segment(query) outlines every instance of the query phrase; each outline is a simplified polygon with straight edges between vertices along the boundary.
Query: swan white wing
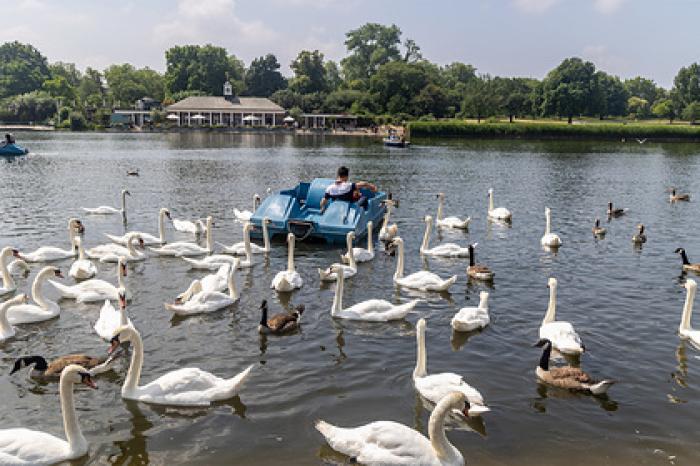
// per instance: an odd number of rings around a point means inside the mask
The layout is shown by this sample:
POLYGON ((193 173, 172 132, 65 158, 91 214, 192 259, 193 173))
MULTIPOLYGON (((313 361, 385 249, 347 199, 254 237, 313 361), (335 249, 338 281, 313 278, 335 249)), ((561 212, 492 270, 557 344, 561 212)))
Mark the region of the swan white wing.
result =
POLYGON ((353 320, 358 320, 380 322, 402 319, 415 307, 419 300, 415 300, 401 305, 395 305, 385 300, 377 299, 373 299, 364 301, 351 306, 338 312, 335 317, 353 320))
POLYGON ((421 395, 433 403, 436 404, 443 398, 453 392, 460 392, 464 394, 470 404, 485 405, 484 400, 480 392, 470 385, 466 383, 460 375, 453 373, 438 373, 416 378, 414 379, 415 387, 421 395))
POLYGON ((281 271, 276 274, 271 283, 271 287, 278 291, 285 292, 293 291, 295 289, 303 287, 303 281, 299 273, 295 271, 293 272, 281 271))
POLYGON ((117 244, 126 246, 129 239, 131 235, 136 234, 140 236, 143 241, 145 245, 158 245, 162 244, 160 238, 148 233, 142 232, 128 232, 121 236, 117 236, 108 234, 104 234, 109 240, 117 244))
POLYGON ((493 218, 500 219, 508 219, 512 217, 511 213, 508 209, 503 207, 499 207, 492 210, 488 212, 488 215, 493 218))
POLYGON ((27 262, 45 262, 64 259, 77 256, 75 252, 71 250, 66 250, 55 247, 45 246, 29 253, 22 253, 22 258, 27 262))
POLYGON ((233 210, 234 215, 239 222, 245 222, 250 221, 251 218, 253 214, 253 212, 246 210, 241 211, 235 208, 233 210))
POLYGON ((0 465, 32 465, 53 464, 82 456, 87 452, 71 452, 70 446, 66 441, 52 435, 39 431, 22 428, 0 429, 0 465))
POLYGON ((200 260, 186 257, 182 257, 182 259, 189 263, 190 263, 191 267, 197 269, 214 270, 218 269, 222 265, 229 264, 233 264, 236 259, 227 255, 219 254, 214 255, 208 256, 200 260))
POLYGON ((544 246, 557 246, 561 245, 561 240, 559 236, 558 235, 553 233, 551 233, 544 235, 541 239, 541 244, 544 246))
POLYGON ((220 292, 210 291, 202 291, 194 295, 187 302, 180 304, 165 304, 166 309, 180 315, 188 315, 213 312, 235 303, 236 300, 232 299, 229 295, 220 292))
POLYGON ((44 309, 34 304, 22 304, 13 306, 7 309, 6 314, 8 321, 13 325, 41 322, 47 320, 57 317, 60 313, 60 307, 56 303, 46 300, 49 305, 47 310, 44 309))
POLYGON ((97 273, 97 268, 90 260, 85 259, 83 260, 77 260, 73 262, 69 271, 69 276, 78 279, 88 279, 94 277, 97 273))
MULTIPOLYGON (((320 277, 322 281, 337 281, 337 276, 336 272, 332 272, 330 267, 324 270, 319 269, 320 277)), ((357 268, 347 265, 339 264, 335 264, 336 267, 342 267, 343 269, 345 279, 355 276, 357 272, 357 268)))
POLYGON ((435 256, 446 257, 469 257, 469 249, 465 248, 453 243, 444 243, 429 249, 423 250, 423 254, 435 256))
MULTIPOLYGON (((370 261, 374 259, 374 253, 364 248, 359 248, 355 247, 357 248, 353 248, 353 254, 356 262, 361 263, 370 261)), ((341 256, 344 262, 349 262, 349 258, 347 253, 341 256)))
POLYGON ((395 282, 401 286, 426 291, 446 291, 450 286, 456 282, 457 276, 454 276, 446 280, 431 272, 425 271, 419 271, 407 276, 395 280, 395 282))
POLYGON ((471 219, 472 218, 468 217, 464 219, 461 219, 455 216, 452 216, 437 220, 437 225, 443 227, 462 229, 467 229, 471 219))
MULTIPOLYGON (((100 311, 99 317, 94 326, 96 333, 104 340, 109 341, 114 336, 114 332, 121 326, 121 316, 120 312, 116 310, 109 300, 105 300, 104 304, 100 311)), ((131 321, 127 316, 127 326, 134 327, 131 321)))
POLYGON ((100 206, 95 208, 87 208, 83 207, 82 210, 90 214, 107 215, 121 213, 121 210, 110 206, 100 206))
POLYGON ((196 234, 198 230, 197 225, 193 222, 185 220, 172 219, 172 223, 175 230, 178 231, 188 233, 196 234))
POLYGON ((487 326, 490 322, 490 318, 487 309, 475 307, 466 307, 459 310, 458 312, 451 321, 451 325, 455 330, 464 332, 473 330, 487 326))
POLYGON ((126 247, 116 244, 110 243, 112 244, 104 244, 93 247, 86 250, 87 255, 91 258, 95 258, 99 259, 103 256, 112 254, 116 255, 129 256, 129 251, 126 247))
POLYGON ((150 250, 160 255, 180 257, 187 256, 195 256, 208 254, 209 250, 206 248, 194 243, 184 242, 179 242, 175 243, 170 243, 158 248, 151 247, 150 250))
POLYGON ((572 354, 577 354, 583 351, 582 343, 580 337, 575 330, 571 323, 563 321, 556 321, 541 325, 539 333, 541 339, 548 339, 552 342, 552 346, 561 353, 572 354))
MULTIPOLYGON (((53 280, 49 280, 49 283, 56 288, 63 298, 71 298, 75 299, 79 302, 101 301, 107 299, 118 300, 118 288, 112 284, 102 279, 91 279, 72 286, 62 284, 53 280)), ((127 290, 127 298, 129 298, 129 294, 127 290)))

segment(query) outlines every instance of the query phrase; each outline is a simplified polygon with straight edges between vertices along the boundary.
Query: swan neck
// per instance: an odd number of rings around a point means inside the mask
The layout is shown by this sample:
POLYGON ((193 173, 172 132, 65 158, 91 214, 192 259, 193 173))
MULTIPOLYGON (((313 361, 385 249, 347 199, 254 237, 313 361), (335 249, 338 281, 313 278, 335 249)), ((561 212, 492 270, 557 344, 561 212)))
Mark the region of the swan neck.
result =
POLYGON ((689 289, 688 288, 681 323, 681 330, 691 330, 691 321, 694 302, 696 292, 696 288, 693 287, 689 289))
POLYGON ((549 304, 544 318, 542 324, 550 323, 555 321, 556 315, 556 285, 552 285, 550 288, 549 304))
POLYGON ((437 211, 436 220, 438 221, 442 220, 443 216, 443 199, 444 198, 440 197, 437 211))
POLYGON ((547 210, 545 214, 546 218, 546 222, 545 235, 546 235, 550 234, 551 228, 551 214, 549 210, 547 210))
POLYGON ((32 285, 32 299, 44 310, 48 309, 49 305, 45 298, 43 294, 43 285, 47 278, 49 274, 53 273, 53 268, 47 267, 38 274, 35 279, 32 285))
POLYGON ((398 279, 403 278, 404 274, 404 254, 403 243, 399 242, 397 246, 397 256, 398 254, 397 263, 397 267, 394 275, 394 279, 398 279))
POLYGON ((488 210, 493 212, 494 208, 493 194, 490 190, 488 196, 489 199, 488 210))
POLYGON ((136 239, 136 236, 132 234, 128 239, 127 244, 127 248, 129 256, 133 258, 137 256, 137 252, 135 248, 133 243, 136 239))
POLYGON ((240 297, 236 286, 235 275, 235 267, 231 264, 228 276, 228 281, 229 295, 231 299, 236 300, 240 297))
POLYGON ((425 222, 426 226, 420 250, 421 250, 421 252, 428 249, 429 241, 430 240, 431 228, 432 227, 431 222, 425 222))
POLYGON ((127 326, 128 324, 128 318, 126 313, 126 309, 120 305, 119 309, 120 317, 120 326, 127 326))
POLYGON ((488 294, 484 294, 480 299, 479 308, 483 309, 487 309, 488 307, 488 300, 489 296, 488 294))
POLYGON ((336 273, 337 277, 337 281, 336 286, 333 303, 331 311, 331 315, 335 316, 338 313, 342 311, 343 302, 342 304, 344 285, 344 275, 342 271, 339 271, 336 273))
POLYGON ((74 403, 73 387, 74 385, 67 377, 63 376, 60 380, 59 393, 60 391, 60 401, 64 428, 67 441, 72 452, 81 451, 87 447, 87 442, 81 431, 77 418, 74 403))
POLYGON ((142 340, 140 335, 137 331, 132 331, 131 341, 133 348, 133 352, 130 364, 122 390, 122 394, 133 394, 137 389, 140 379, 144 356, 142 340))
POLYGON ((86 257, 84 247, 82 246, 82 242, 77 242, 78 256, 78 260, 86 260, 86 257))
POLYGON ((0 336, 12 334, 12 326, 7 317, 7 311, 12 304, 11 302, 12 300, 7 301, 0 304, 0 336))
POLYGON ((416 364, 413 374, 414 379, 427 376, 427 357, 425 343, 425 327, 418 327, 416 335, 417 341, 416 364))
POLYGON ((263 219, 262 226, 263 236, 264 248, 266 252, 270 252, 271 250, 270 239, 268 233, 268 229, 267 222, 263 219))
POLYGON ((10 254, 3 253, 0 259, 0 274, 2 277, 3 284, 3 288, 8 289, 15 289, 16 286, 14 280, 7 267, 7 258, 10 254))
POLYGON ((165 243, 165 213, 166 212, 162 211, 159 214, 159 222, 158 226, 159 232, 159 237, 160 243, 165 243))
POLYGON ((212 222, 208 220, 206 226, 207 230, 206 231, 206 246, 207 250, 211 253, 213 251, 212 230, 212 222))
POLYGON ((367 225, 367 244, 368 242, 367 249, 370 254, 374 254, 373 237, 373 224, 370 220, 367 225))
POLYGON ((356 268, 356 264, 354 254, 353 243, 352 238, 349 234, 346 238, 347 255, 349 260, 349 266, 353 268, 356 268))
POLYGON ((126 288, 125 282, 124 281, 124 277, 121 263, 117 262, 118 280, 118 286, 121 288, 126 288))
POLYGON ((444 427, 445 419, 452 409, 449 396, 440 401, 431 414, 429 421, 428 432, 431 445, 437 457, 442 460, 450 458, 454 448, 446 437, 444 427))
POLYGON ((288 260, 287 271, 291 273, 295 271, 294 259, 294 255, 295 241, 294 237, 290 237, 288 247, 288 260))

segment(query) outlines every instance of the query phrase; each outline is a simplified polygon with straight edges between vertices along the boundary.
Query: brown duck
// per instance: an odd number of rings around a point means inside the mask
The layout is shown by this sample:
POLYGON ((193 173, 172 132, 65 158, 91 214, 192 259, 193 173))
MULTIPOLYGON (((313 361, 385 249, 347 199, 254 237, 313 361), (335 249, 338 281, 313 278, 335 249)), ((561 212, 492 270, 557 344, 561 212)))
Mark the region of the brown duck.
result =
POLYGON ((608 380, 598 381, 594 380, 586 373, 582 369, 569 366, 557 367, 549 369, 549 362, 552 346, 551 341, 547 339, 541 339, 535 346, 544 348, 536 373, 538 379, 544 383, 553 387, 590 393, 596 395, 600 395, 604 394, 616 381, 608 380))
POLYGON ((298 305, 293 312, 279 313, 268 318, 268 312, 267 301, 263 300, 260 307, 261 311, 261 320, 258 329, 260 333, 273 334, 282 334, 296 330, 299 326, 302 315, 305 309, 305 305, 298 305))
POLYGON ((476 264, 475 257, 475 246, 478 244, 476 243, 468 245, 469 253, 469 265, 467 269, 467 275, 472 278, 482 280, 486 280, 488 281, 493 280, 495 274, 491 270, 488 266, 481 264, 476 264))
POLYGON ((682 266, 683 270, 687 271, 691 271, 695 272, 700 273, 700 263, 690 263, 687 256, 684 248, 677 248, 675 252, 681 255, 682 261, 682 266))
POLYGON ((689 194, 681 193, 677 193, 675 188, 671 188, 670 198, 670 202, 686 201, 690 201, 690 196, 689 194))
POLYGON ((10 375, 26 367, 33 366, 30 372, 30 378, 45 381, 58 381, 64 368, 73 364, 79 365, 87 369, 99 369, 95 371, 90 371, 93 375, 108 370, 111 363, 115 356, 114 354, 102 357, 94 357, 82 354, 73 354, 60 357, 48 363, 44 357, 38 355, 21 357, 16 360, 10 375))

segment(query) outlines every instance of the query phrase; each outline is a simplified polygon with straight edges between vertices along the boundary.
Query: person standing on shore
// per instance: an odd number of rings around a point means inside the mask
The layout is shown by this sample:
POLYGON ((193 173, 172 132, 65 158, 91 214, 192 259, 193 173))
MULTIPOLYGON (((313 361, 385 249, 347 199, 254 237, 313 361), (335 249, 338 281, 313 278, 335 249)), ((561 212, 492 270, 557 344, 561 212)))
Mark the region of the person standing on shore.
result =
POLYGON ((361 195, 360 189, 366 188, 374 192, 378 191, 376 185, 365 181, 349 182, 349 168, 342 166, 338 168, 335 182, 327 187, 323 198, 320 203, 320 209, 322 214, 325 210, 327 205, 330 200, 339 200, 349 202, 356 202, 366 210, 368 204, 367 198, 361 195))

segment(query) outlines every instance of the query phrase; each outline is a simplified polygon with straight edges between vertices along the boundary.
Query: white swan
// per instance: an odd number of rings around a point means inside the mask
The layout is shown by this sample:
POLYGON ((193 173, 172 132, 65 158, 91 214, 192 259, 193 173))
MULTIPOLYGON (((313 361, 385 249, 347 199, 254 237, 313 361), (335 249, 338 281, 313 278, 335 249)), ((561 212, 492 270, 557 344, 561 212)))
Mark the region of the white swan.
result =
POLYGON ((457 280, 457 275, 445 280, 434 273, 426 271, 421 271, 413 273, 408 276, 404 276, 404 244, 402 238, 396 236, 392 242, 393 246, 397 247, 398 251, 397 267, 393 279, 395 284, 403 287, 425 291, 447 291, 457 280))
POLYGON ((105 205, 94 208, 87 208, 83 207, 82 210, 89 214, 100 215, 106 215, 121 214, 126 221, 126 196, 131 195, 128 190, 122 189, 120 194, 121 196, 121 208, 119 209, 109 206, 105 206, 105 205))
POLYGON ((436 223, 438 227, 443 227, 461 229, 468 229, 471 218, 467 216, 465 219, 461 219, 455 216, 452 216, 443 218, 443 207, 445 195, 444 193, 439 193, 437 196, 439 201, 437 213, 436 218, 436 223))
POLYGON ((115 243, 123 245, 127 245, 131 233, 137 233, 143 241, 145 245, 161 245, 166 243, 165 230, 165 219, 166 217, 170 219, 170 211, 166 208, 161 208, 159 212, 158 221, 158 226, 159 236, 155 236, 151 234, 143 232, 128 232, 121 236, 106 234, 105 235, 108 239, 115 243))
POLYGON ((545 211, 546 225, 545 232, 541 239, 541 245, 547 247, 557 247, 561 246, 562 242, 560 238, 557 234, 551 232, 551 209, 546 206, 545 211))
MULTIPOLYGON (((23 259, 18 258, 9 263, 7 267, 10 274, 14 277, 24 277, 28 276, 31 270, 29 266, 23 259)), ((2 294, 0 291, 0 295, 2 294)))
POLYGON ((265 217, 262 222, 262 230, 264 246, 261 246, 250 242, 250 232, 253 226, 246 228, 249 222, 244 222, 243 235, 244 233, 244 241, 236 243, 229 247, 222 244, 224 253, 236 255, 246 255, 246 244, 250 245, 251 254, 266 254, 270 252, 271 248, 267 224, 272 223, 269 218, 265 217))
POLYGON ((60 313, 60 308, 58 304, 50 300, 43 295, 43 286, 49 276, 64 277, 57 267, 50 266, 46 266, 37 274, 32 285, 32 298, 35 304, 21 304, 9 307, 6 312, 8 321, 14 325, 40 322, 57 317, 60 313))
POLYGON ((25 294, 19 294, 0 304, 0 343, 14 336, 16 332, 14 328, 7 318, 7 311, 11 306, 24 304, 28 304, 28 296, 25 294))
POLYGON ((216 273, 207 275, 200 279, 193 280, 187 290, 179 294, 176 298, 175 303, 182 303, 188 301, 194 295, 202 291, 213 292, 215 291, 222 292, 226 290, 228 286, 228 279, 229 269, 231 268, 238 269, 238 258, 234 258, 234 262, 231 264, 222 264, 216 273))
MULTIPOLYGON (((368 220, 367 225, 367 248, 353 247, 352 250, 352 254, 356 263, 367 262, 373 260, 375 255, 373 243, 373 222, 368 220)), ((348 264, 350 261, 350 254, 347 252, 341 256, 343 263, 348 264)))
POLYGON ((87 454, 88 450, 88 443, 80 429, 74 404, 73 391, 74 384, 83 384, 91 388, 97 388, 87 370, 79 365, 68 365, 61 373, 59 385, 60 402, 66 439, 64 440, 44 432, 22 428, 0 429, 0 464, 9 465, 47 465, 59 463, 79 458, 87 454))
POLYGON ((237 262, 237 258, 228 255, 220 254, 215 254, 210 256, 206 256, 202 259, 195 259, 187 257, 182 257, 183 260, 189 263, 192 269, 214 270, 218 270, 222 265, 226 264, 231 265, 237 262))
POLYGON ((485 327, 490 323, 490 319, 488 309, 488 301, 489 293, 483 290, 480 294, 480 301, 478 307, 467 307, 461 308, 451 321, 452 326, 456 331, 467 332, 485 327))
POLYGON ((69 276, 76 279, 88 279, 94 277, 97 273, 97 268, 90 260, 86 258, 86 254, 82 245, 82 241, 80 237, 76 236, 74 239, 74 244, 78 251, 78 259, 73 262, 69 270, 69 276))
POLYGON ((16 284, 8 268, 7 263, 10 257, 20 257, 19 251, 10 247, 4 247, 0 253, 0 273, 3 283, 0 289, 0 296, 8 294, 16 290, 16 284))
POLYGON ((391 208, 394 206, 394 202, 390 200, 385 201, 386 210, 383 221, 382 226, 380 230, 378 238, 382 241, 387 242, 391 241, 398 233, 398 227, 395 223, 393 224, 389 224, 391 212, 391 208))
MULTIPOLYGON (((95 278, 81 282, 75 285, 65 285, 52 280, 48 280, 60 294, 62 298, 69 299, 74 299, 78 302, 94 302, 106 300, 119 300, 119 289, 126 289, 126 285, 123 278, 127 276, 127 261, 123 258, 119 258, 117 265, 117 279, 118 285, 116 286, 104 280, 95 278)), ((127 300, 131 297, 130 293, 127 290, 126 294, 127 300)))
POLYGON ((294 255, 295 237, 293 233, 289 233, 287 237, 288 249, 288 261, 287 270, 278 272, 271 282, 271 288, 281 292, 289 292, 302 287, 303 285, 303 280, 299 273, 295 271, 294 260, 294 255))
POLYGON ((552 277, 548 282, 550 290, 549 304, 546 313, 539 330, 540 339, 546 339, 551 341, 554 348, 558 350, 560 353, 574 355, 580 354, 584 351, 584 347, 579 336, 571 323, 563 321, 556 321, 556 291, 558 283, 556 279, 552 277))
POLYGON ((171 217, 172 224, 175 230, 180 232, 193 234, 198 237, 202 232, 206 231, 206 226, 202 220, 198 220, 194 221, 176 219, 171 217))
POLYGON ((512 220, 512 216, 511 212, 507 209, 503 207, 494 208, 493 191, 492 187, 488 191, 488 217, 493 220, 506 221, 508 222, 512 220))
POLYGON ((146 254, 135 249, 134 243, 137 242, 142 249, 145 246, 139 234, 134 232, 129 234, 129 240, 126 247, 114 243, 99 245, 89 249, 86 252, 89 258, 96 259, 104 263, 115 263, 122 259, 128 262, 134 262, 146 260, 146 254))
POLYGON ((47 262, 59 260, 76 257, 78 253, 75 247, 74 237, 85 229, 79 219, 71 218, 68 222, 69 241, 71 245, 71 249, 65 250, 57 247, 43 246, 32 252, 28 253, 22 253, 20 258, 28 262, 47 262))
POLYGON ((249 221, 254 213, 257 209, 259 205, 261 200, 260 196, 256 193, 253 197, 253 210, 251 211, 245 210, 241 211, 234 207, 233 211, 234 215, 237 221, 244 223, 249 221))
POLYGON ((317 268, 321 281, 327 282, 336 281, 337 275, 333 270, 337 268, 343 268, 345 278, 349 278, 357 274, 357 265, 354 257, 353 240, 355 236, 354 232, 351 231, 346 234, 346 240, 347 254, 349 258, 349 265, 339 264, 333 264, 324 270, 324 269, 317 268))
POLYGON ((115 309, 110 300, 106 299, 100 311, 99 317, 93 328, 96 332, 103 340, 110 341, 112 337, 117 329, 124 326, 134 327, 126 312, 126 291, 120 287, 118 294, 119 310, 115 309))
POLYGON ((413 310, 420 300, 416 299, 401 305, 395 305, 385 300, 379 299, 371 299, 357 303, 347 308, 343 309, 344 269, 337 264, 332 267, 338 278, 331 312, 331 316, 344 319, 377 322, 383 322, 403 319, 407 314, 413 310))
POLYGON ((694 330, 691 325, 691 321, 694 301, 697 288, 697 284, 695 280, 691 279, 687 279, 685 285, 687 293, 681 321, 679 329, 679 333, 682 338, 690 340, 696 347, 700 347, 700 330, 694 330))
POLYGON ((179 315, 189 315, 213 312, 234 304, 239 298, 239 294, 236 286, 234 274, 236 267, 228 267, 227 284, 229 292, 228 294, 218 291, 207 291, 201 290, 192 295, 189 299, 184 302, 177 302, 173 304, 165 303, 164 305, 167 310, 179 315))
POLYGON ((251 365, 234 377, 229 379, 223 379, 197 368, 184 368, 169 372, 143 386, 139 386, 144 354, 142 339, 138 331, 132 327, 119 327, 113 337, 110 352, 117 348, 121 342, 131 342, 132 348, 131 362, 121 392, 122 398, 155 404, 177 406, 208 406, 215 401, 225 400, 233 397, 238 393, 253 367, 251 365))
POLYGON ((206 220, 206 247, 203 247, 195 243, 189 242, 178 242, 162 245, 164 246, 158 248, 150 247, 149 249, 159 255, 175 257, 196 256, 200 256, 209 254, 213 251, 212 232, 213 218, 209 215, 206 220))
POLYGON ((429 245, 433 224, 433 218, 429 215, 424 218, 426 226, 422 243, 420 247, 420 254, 425 255, 439 257, 468 257, 470 252, 468 248, 460 246, 454 243, 443 243, 430 249, 429 245))
MULTIPOLYGON (((413 372, 413 380, 416 389, 422 397, 435 404, 450 393, 455 392, 460 392, 465 396, 470 405, 468 412, 468 416, 479 416, 483 413, 491 411, 486 405, 482 396, 478 390, 466 383, 460 375, 453 373, 442 373, 427 375, 427 353, 425 343, 425 337, 426 323, 425 319, 420 318, 416 326, 417 348, 417 360, 415 368, 413 372)), ((457 411, 453 413, 459 416, 461 412, 457 411)))
POLYGON ((321 420, 316 422, 315 426, 333 449, 351 457, 359 463, 377 465, 461 466, 465 464, 463 456, 446 438, 444 428, 446 418, 453 410, 464 411, 469 405, 463 393, 455 392, 444 397, 437 405, 431 414, 428 427, 428 439, 417 431, 397 422, 389 421, 379 421, 353 428, 340 428, 321 420))

